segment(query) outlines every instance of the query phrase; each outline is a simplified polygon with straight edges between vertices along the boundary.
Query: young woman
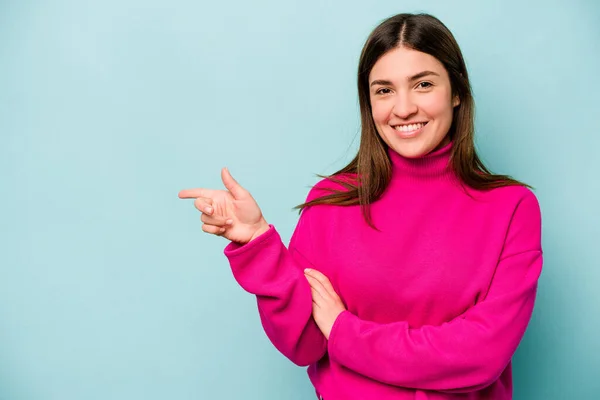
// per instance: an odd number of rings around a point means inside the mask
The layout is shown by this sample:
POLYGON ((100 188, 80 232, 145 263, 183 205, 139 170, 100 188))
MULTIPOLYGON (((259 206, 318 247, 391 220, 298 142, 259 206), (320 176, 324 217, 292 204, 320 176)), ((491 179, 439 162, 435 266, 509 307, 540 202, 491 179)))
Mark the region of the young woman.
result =
POLYGON ((221 176, 227 190, 189 189, 179 193, 180 198, 195 198, 194 206, 202 212, 203 231, 232 240, 224 249, 236 280, 245 290, 256 295, 262 326, 275 347, 293 362, 306 367, 319 397, 327 400, 378 399, 510 399, 512 395, 511 359, 530 321, 542 264, 540 207, 529 187, 507 176, 490 174, 477 155, 474 146, 474 106, 465 62, 453 35, 438 19, 426 14, 399 14, 384 21, 372 32, 362 51, 358 71, 358 88, 363 129, 358 154, 348 166, 317 183, 310 191, 287 249, 274 227, 266 222, 254 198, 224 169, 221 176))

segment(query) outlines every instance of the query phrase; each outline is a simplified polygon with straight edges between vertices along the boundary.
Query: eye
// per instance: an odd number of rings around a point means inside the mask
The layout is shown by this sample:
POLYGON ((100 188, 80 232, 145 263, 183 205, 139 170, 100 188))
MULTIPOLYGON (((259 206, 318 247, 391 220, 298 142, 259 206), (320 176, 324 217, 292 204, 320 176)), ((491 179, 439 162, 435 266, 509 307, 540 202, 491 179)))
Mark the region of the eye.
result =
POLYGON ((374 93, 379 94, 388 94, 392 91, 388 88, 381 88, 379 89, 374 93))
POLYGON ((425 82, 420 82, 417 86, 417 88, 424 89, 428 89, 433 86, 433 84, 429 82, 423 81, 425 82))

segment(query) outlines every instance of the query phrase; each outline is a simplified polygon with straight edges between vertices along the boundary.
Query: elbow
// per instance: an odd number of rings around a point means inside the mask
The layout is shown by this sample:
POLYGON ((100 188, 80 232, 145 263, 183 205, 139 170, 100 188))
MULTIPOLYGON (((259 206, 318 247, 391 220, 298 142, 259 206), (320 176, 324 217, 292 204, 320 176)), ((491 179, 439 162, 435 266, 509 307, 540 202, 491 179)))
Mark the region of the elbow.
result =
POLYGON ((492 358, 488 357, 481 357, 472 367, 474 371, 473 378, 470 383, 474 387, 470 389, 480 390, 489 386, 496 382, 505 371, 510 361, 502 357, 496 357, 492 358))
POLYGON ((302 367, 306 367, 311 365, 319 361, 326 353, 326 349, 300 349, 298 348, 293 351, 287 354, 283 353, 286 357, 296 365, 302 367))
POLYGON ((503 358, 491 358, 483 355, 475 359, 470 363, 463 365, 463 368, 454 368, 453 378, 444 384, 445 388, 439 388, 441 392, 458 394, 463 393, 468 393, 482 390, 493 384, 499 379, 506 369, 510 361, 503 358))
POLYGON ((471 354, 465 360, 465 375, 471 378, 466 380, 466 386, 471 386, 482 389, 491 385, 498 381, 509 365, 515 350, 515 347, 512 340, 506 340, 506 337, 499 337, 496 335, 486 335, 484 340, 474 341, 473 346, 469 346, 468 351, 471 354))
POLYGON ((501 376, 507 368, 510 362, 510 359, 498 358, 500 359, 492 360, 483 368, 483 372, 482 374, 483 380, 482 385, 488 386, 497 381, 501 376))
POLYGON ((305 357, 288 357, 296 366, 303 367, 307 367, 314 363, 318 361, 318 359, 313 359, 305 357))

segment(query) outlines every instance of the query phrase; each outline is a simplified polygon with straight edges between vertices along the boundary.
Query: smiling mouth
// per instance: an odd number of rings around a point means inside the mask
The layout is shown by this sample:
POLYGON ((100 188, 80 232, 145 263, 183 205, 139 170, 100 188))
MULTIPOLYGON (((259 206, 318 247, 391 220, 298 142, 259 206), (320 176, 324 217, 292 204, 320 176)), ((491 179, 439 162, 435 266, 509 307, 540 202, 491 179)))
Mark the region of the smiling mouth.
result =
POLYGON ((398 125, 392 126, 396 131, 406 133, 414 132, 419 130, 425 126, 428 122, 423 122, 421 123, 408 124, 402 125, 398 125))

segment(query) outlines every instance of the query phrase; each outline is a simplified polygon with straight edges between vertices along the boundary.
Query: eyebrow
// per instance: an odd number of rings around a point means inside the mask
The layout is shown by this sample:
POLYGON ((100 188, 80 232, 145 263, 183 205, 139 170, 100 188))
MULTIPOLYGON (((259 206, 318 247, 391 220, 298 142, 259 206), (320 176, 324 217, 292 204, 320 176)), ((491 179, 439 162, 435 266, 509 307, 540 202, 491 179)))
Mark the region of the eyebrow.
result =
MULTIPOLYGON (((411 82, 419 79, 429 75, 440 76, 438 73, 431 71, 423 71, 421 72, 416 74, 408 78, 408 82, 409 80, 411 82)), ((376 80, 371 83, 370 87, 377 85, 389 86, 392 85, 392 82, 388 80, 376 80)))

